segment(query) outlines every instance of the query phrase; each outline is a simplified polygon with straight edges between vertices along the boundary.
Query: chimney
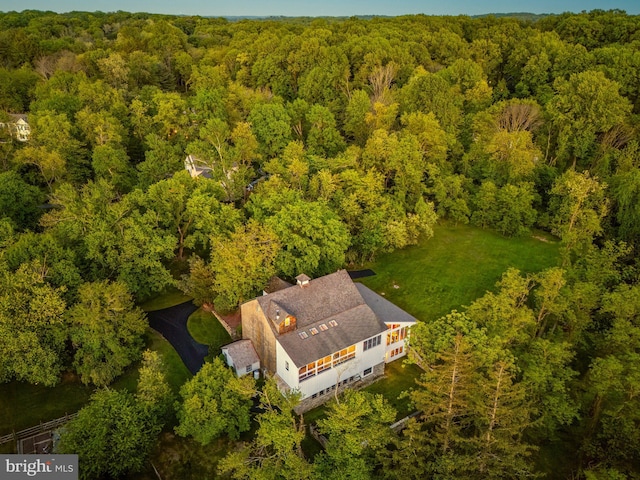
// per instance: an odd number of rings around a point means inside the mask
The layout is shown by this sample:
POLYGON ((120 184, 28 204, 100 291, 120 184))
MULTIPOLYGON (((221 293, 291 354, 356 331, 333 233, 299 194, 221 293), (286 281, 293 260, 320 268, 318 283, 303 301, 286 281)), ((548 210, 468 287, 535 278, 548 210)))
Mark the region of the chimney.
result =
POLYGON ((298 285, 303 288, 309 285, 310 279, 306 274, 301 274, 296 277, 297 285, 298 285))

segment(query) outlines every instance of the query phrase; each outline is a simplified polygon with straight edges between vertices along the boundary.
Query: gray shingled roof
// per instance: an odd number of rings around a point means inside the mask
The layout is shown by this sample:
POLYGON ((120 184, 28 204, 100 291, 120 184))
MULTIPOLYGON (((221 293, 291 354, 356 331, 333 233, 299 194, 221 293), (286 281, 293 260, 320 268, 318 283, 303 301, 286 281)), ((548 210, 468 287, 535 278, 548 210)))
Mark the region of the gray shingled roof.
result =
POLYGON ((15 121, 17 121, 21 119, 27 122, 27 118, 28 118, 26 114, 9 114, 10 117, 15 121))
POLYGON ((251 341, 247 339, 243 339, 222 347, 222 350, 227 350, 227 353, 231 358, 236 369, 243 369, 247 366, 259 362, 259 358, 251 341))
POLYGON ((269 305, 272 301, 283 310, 295 316, 298 329, 302 329, 321 320, 351 309, 365 303, 345 269, 340 271, 312 280, 305 286, 295 286, 260 297, 257 300, 268 319, 274 322, 276 309, 269 305))
POLYGON ((356 287, 366 303, 381 320, 388 323, 416 323, 417 319, 394 304, 376 293, 364 285, 359 283, 355 283, 356 287))
POLYGON ((300 367, 318 359, 360 342, 375 335, 385 332, 387 328, 386 324, 380 320, 368 306, 363 303, 348 310, 307 325, 307 326, 279 336, 278 340, 296 366, 300 367), (304 330, 309 336, 303 340, 298 334, 304 330), (309 330, 314 327, 319 331, 316 335, 312 335, 309 330), (324 323, 328 329, 322 330, 318 327, 324 323), (336 321, 337 326, 330 326, 329 321, 336 321))
POLYGON ((301 366, 364 340, 387 330, 386 325, 369 306, 345 270, 312 280, 305 286, 295 286, 258 298, 258 303, 269 320, 276 323, 276 312, 280 312, 280 322, 287 313, 296 317, 296 330, 278 336, 272 322, 271 326, 280 343, 295 364, 301 366), (309 337, 302 339, 298 334, 304 330, 309 337), (318 335, 312 335, 310 329, 315 327, 318 331, 318 335), (329 323, 333 319, 338 325, 331 328, 329 323), (328 329, 322 330, 318 327, 324 323, 328 329))
POLYGON ((276 276, 274 276, 269 279, 267 286, 262 290, 267 294, 274 293, 280 290, 291 287, 293 285, 280 278, 276 276))

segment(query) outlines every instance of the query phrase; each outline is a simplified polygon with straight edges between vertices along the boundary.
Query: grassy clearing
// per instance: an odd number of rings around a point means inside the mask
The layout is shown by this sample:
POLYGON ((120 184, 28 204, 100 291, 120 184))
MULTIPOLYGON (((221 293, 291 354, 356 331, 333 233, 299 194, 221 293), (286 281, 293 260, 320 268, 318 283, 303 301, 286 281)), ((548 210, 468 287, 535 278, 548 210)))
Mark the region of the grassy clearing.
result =
POLYGON ((18 431, 77 411, 88 401, 93 389, 80 383, 78 377, 72 374, 66 374, 59 385, 52 387, 47 387, 40 385, 34 385, 23 382, 13 381, 8 383, 0 384, 0 435, 8 434, 14 431, 18 431))
POLYGON ((227 453, 235 448, 235 443, 224 438, 220 438, 205 446, 201 445, 193 439, 180 437, 170 432, 163 432, 151 457, 151 461, 158 471, 158 477, 150 466, 144 472, 127 476, 133 480, 155 480, 159 478, 166 479, 197 480, 218 478, 217 471, 218 463, 227 453))
POLYGON ((410 402, 408 398, 398 398, 402 393, 406 392, 416 386, 415 381, 423 371, 417 365, 409 364, 405 364, 402 358, 386 365, 385 370, 385 377, 369 386, 364 389, 365 391, 376 394, 380 394, 396 409, 397 413, 396 420, 402 419, 414 411, 410 407, 410 402))
POLYGON ((171 307, 191 300, 191 297, 184 295, 181 291, 174 287, 169 287, 159 295, 153 298, 148 300, 140 305, 141 308, 146 311, 153 311, 171 307))
MULTIPOLYGON (((24 429, 77 411, 85 405, 95 388, 82 384, 76 375, 69 373, 64 375, 60 384, 52 388, 15 381, 0 385, 0 435, 6 434, 24 429)), ((178 392, 180 387, 191 375, 174 349, 161 335, 148 328, 145 339, 147 348, 159 352, 164 362, 167 379, 174 392, 178 392)), ((120 377, 110 387, 135 391, 138 375, 139 364, 134 364, 120 377)))
POLYGON ((220 347, 231 342, 231 337, 218 320, 215 315, 200 308, 191 315, 188 320, 187 325, 189 332, 196 341, 209 346, 209 354, 215 356, 220 353, 220 347))
POLYGON ((423 241, 418 245, 381 256, 373 263, 362 266, 374 270, 377 275, 361 279, 363 283, 422 320, 434 319, 469 304, 489 290, 493 290, 501 275, 511 266, 526 272, 537 272, 557 264, 559 245, 547 235, 538 231, 532 236, 520 238, 506 238, 492 231, 464 225, 454 226, 446 223, 435 227, 433 238, 423 241))

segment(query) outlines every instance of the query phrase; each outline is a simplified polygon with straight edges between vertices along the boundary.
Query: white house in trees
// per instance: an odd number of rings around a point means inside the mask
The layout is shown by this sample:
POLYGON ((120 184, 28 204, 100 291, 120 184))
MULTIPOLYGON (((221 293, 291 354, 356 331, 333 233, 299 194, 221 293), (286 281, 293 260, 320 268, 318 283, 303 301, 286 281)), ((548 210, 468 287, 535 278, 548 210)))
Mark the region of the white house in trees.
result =
POLYGON ((415 318, 362 284, 354 283, 346 271, 341 271, 312 280, 305 275, 297 276, 297 285, 280 284, 282 288, 247 302, 241 306, 243 338, 252 342, 264 368, 275 377, 282 390, 296 389, 303 395, 298 411, 305 411, 328 400, 335 389, 341 389, 357 382, 367 382, 383 374, 386 363, 406 355, 406 348, 410 327, 416 323, 415 318))
POLYGON ((0 128, 4 128, 8 129, 10 135, 14 137, 21 142, 26 142, 30 139, 31 130, 30 126, 27 121, 27 114, 9 114, 10 119, 7 123, 0 122, 0 128))

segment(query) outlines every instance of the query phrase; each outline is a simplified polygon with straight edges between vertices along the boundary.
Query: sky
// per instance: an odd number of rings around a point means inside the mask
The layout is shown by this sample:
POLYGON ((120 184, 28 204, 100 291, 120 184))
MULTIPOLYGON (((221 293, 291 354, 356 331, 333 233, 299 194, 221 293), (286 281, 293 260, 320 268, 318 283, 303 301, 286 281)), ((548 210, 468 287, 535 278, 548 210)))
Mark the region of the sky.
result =
POLYGON ((588 11, 594 9, 621 9, 630 14, 640 14, 640 0, 539 0, 535 2, 528 0, 88 0, 0 0, 0 11, 23 10, 27 9, 66 12, 75 10, 108 12, 120 10, 131 12, 142 12, 210 16, 310 16, 397 15, 422 13, 430 15, 447 15, 521 12, 540 13, 555 13, 588 11))

